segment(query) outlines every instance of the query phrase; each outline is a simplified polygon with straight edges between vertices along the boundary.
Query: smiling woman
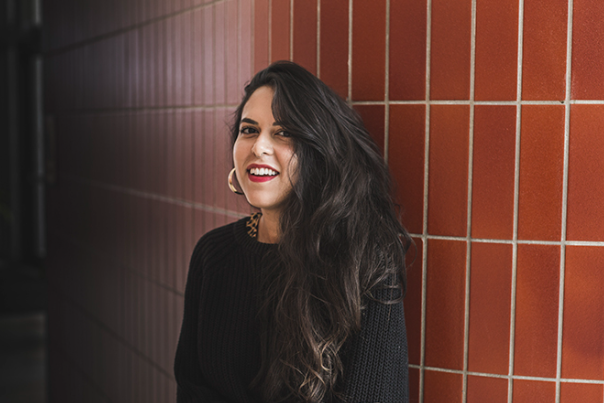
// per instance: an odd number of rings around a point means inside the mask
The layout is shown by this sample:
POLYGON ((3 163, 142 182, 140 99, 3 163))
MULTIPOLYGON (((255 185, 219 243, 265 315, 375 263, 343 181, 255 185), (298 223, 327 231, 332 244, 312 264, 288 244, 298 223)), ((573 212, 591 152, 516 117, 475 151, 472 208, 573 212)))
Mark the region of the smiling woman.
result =
POLYGON ((404 256, 411 240, 399 221, 390 194, 390 178, 387 166, 356 112, 320 80, 301 67, 291 62, 277 62, 257 74, 245 88, 245 95, 235 114, 232 130, 234 168, 229 177, 229 185, 235 177, 248 202, 260 212, 205 234, 199 241, 192 256, 186 288, 184 317, 175 363, 179 402, 305 402, 396 403, 408 401, 408 367, 406 334, 402 300, 405 288, 404 256))

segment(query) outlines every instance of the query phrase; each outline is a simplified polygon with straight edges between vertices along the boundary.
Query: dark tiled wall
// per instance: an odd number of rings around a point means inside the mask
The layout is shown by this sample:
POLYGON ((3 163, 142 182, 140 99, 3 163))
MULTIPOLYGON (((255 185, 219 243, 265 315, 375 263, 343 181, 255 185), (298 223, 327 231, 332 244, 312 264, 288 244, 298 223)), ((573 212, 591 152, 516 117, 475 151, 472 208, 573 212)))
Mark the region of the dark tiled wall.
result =
POLYGON ((604 3, 598 0, 419 0, 255 0, 255 70, 284 57, 302 63, 356 107, 386 157, 398 185, 397 196, 404 207, 403 220, 417 242, 416 261, 409 271, 409 288, 406 304, 411 367, 412 402, 452 402, 603 402, 604 377, 604 306, 599 289, 604 282, 604 120, 604 24, 604 3))
POLYGON ((55 132, 59 180, 49 191, 49 259, 50 389, 52 402, 175 402, 172 365, 182 314, 184 284, 190 252, 200 234, 249 212, 249 206, 229 192, 225 181, 231 162, 227 125, 242 94, 242 87, 252 74, 252 0, 193 1, 189 0, 119 1, 89 1, 51 0, 44 2, 45 38, 45 110, 49 129, 55 132))

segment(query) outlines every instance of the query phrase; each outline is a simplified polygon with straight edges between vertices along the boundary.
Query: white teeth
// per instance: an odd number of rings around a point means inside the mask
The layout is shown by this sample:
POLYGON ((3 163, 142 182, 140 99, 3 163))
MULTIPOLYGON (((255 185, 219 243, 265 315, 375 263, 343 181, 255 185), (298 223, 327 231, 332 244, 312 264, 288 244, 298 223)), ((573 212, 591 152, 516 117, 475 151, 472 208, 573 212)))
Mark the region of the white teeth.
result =
POLYGON ((277 172, 271 169, 267 168, 252 168, 251 170, 250 168, 250 173, 257 176, 273 176, 277 175, 277 172))

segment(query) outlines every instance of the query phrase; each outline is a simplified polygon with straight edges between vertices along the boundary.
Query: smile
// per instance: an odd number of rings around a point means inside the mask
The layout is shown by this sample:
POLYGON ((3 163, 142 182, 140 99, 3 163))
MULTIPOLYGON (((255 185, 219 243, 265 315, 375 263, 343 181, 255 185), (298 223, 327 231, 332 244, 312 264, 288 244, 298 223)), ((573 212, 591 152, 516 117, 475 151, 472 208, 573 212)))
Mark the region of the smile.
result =
POLYGON ((279 173, 279 172, 267 167, 251 167, 248 170, 248 176, 251 182, 266 182, 271 180, 275 178, 279 173))

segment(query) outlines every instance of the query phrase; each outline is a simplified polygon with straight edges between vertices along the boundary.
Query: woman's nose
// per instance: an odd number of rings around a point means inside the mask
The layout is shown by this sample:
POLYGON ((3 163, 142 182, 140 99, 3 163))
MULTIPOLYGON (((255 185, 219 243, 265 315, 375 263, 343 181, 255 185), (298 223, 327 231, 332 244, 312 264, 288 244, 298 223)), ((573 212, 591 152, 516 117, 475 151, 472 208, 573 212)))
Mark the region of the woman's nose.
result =
POLYGON ((269 133, 261 132, 259 136, 256 139, 252 148, 252 152, 254 153, 256 157, 260 157, 264 154, 270 155, 272 151, 272 145, 269 133))

